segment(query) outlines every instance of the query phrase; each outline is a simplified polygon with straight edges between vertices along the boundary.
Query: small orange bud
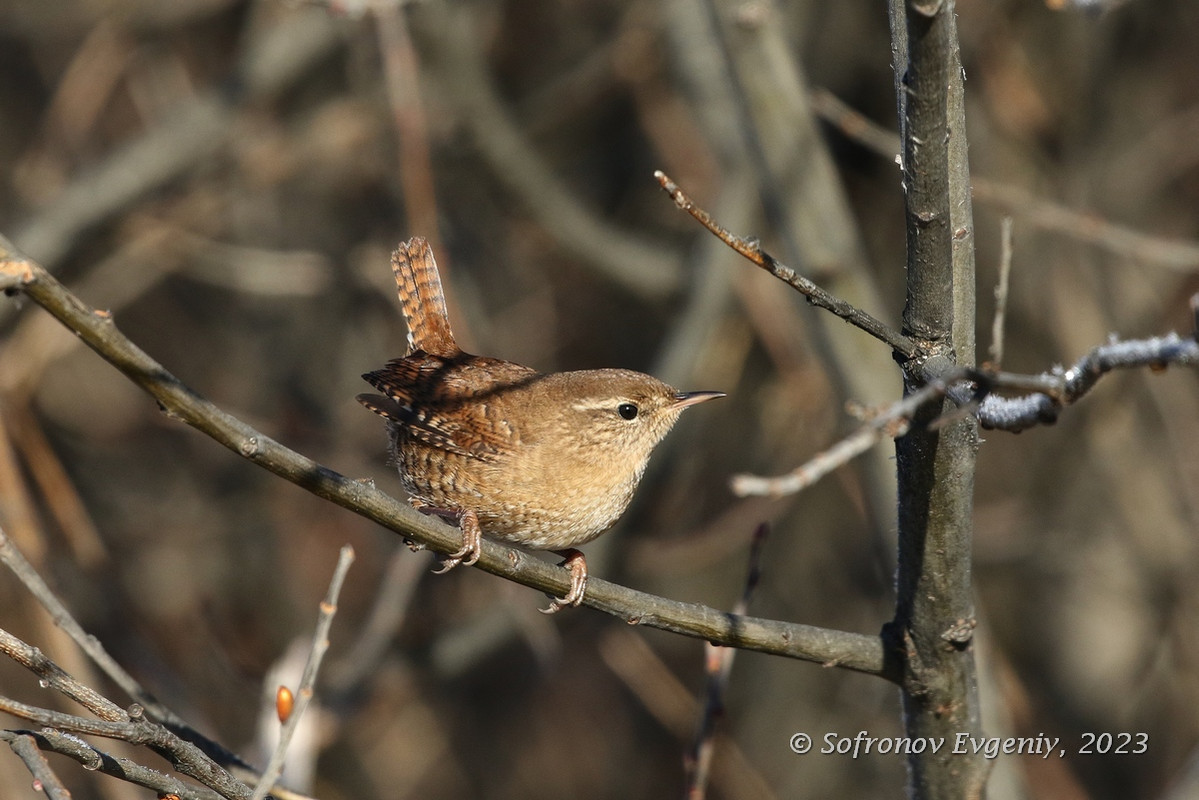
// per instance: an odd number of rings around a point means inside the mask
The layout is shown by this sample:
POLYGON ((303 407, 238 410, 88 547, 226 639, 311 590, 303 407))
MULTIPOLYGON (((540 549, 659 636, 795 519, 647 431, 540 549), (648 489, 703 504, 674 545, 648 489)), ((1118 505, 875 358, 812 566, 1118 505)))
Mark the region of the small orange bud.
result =
POLYGON ((276 702, 276 709, 278 717, 281 723, 286 723, 292 713, 294 706, 294 695, 288 687, 280 685, 277 691, 276 702))

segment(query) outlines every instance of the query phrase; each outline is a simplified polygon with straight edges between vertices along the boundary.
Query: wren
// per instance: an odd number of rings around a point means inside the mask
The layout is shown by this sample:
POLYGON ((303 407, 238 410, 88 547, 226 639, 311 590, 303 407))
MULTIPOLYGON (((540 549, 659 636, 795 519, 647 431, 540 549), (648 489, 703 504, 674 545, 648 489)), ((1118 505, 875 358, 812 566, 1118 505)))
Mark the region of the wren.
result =
POLYGON ((408 331, 407 354, 362 377, 382 394, 362 394, 356 399, 387 420, 392 458, 413 505, 424 512, 457 519, 463 535, 463 546, 444 560, 439 573, 479 559, 482 535, 524 547, 559 552, 571 572, 571 589, 565 597, 553 599, 545 614, 583 602, 588 570, 584 556, 572 547, 589 542, 610 528, 627 508, 653 450, 674 425, 684 408, 724 395, 720 392, 679 392, 654 377, 625 369, 604 369, 543 374, 520 364, 462 352, 452 334, 438 269, 427 241, 417 237, 398 247, 391 259, 408 331))

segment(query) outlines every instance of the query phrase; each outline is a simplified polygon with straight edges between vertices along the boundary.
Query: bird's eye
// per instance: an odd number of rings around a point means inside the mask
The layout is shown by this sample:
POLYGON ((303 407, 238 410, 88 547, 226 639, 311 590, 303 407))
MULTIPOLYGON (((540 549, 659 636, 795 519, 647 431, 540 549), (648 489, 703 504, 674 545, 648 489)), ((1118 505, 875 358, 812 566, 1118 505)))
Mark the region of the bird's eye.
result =
POLYGON ((631 403, 622 403, 617 408, 618 413, 624 420, 632 420, 636 418, 638 414, 638 407, 631 403))

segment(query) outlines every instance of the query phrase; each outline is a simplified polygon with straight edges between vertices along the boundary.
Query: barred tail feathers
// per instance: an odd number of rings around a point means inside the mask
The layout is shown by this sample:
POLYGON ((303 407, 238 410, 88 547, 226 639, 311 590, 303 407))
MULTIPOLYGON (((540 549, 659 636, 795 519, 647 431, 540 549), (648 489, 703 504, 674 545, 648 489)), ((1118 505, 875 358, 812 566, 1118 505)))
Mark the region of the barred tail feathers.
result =
POLYGON ((461 352, 455 341, 449 322, 447 307, 437 266, 431 248, 423 237, 415 237, 399 246, 392 256, 392 264, 403 314, 408 326, 409 354, 417 350, 445 357, 452 357, 461 352))

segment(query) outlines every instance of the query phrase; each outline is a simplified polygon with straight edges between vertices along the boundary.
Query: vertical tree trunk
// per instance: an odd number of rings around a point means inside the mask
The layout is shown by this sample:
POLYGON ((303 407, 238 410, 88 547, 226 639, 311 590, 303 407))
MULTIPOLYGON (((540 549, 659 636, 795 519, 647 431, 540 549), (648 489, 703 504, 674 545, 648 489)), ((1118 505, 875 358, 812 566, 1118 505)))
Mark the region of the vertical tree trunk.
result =
MULTIPOLYGON (((981 798, 987 771, 986 761, 967 747, 968 753, 953 752, 965 737, 982 737, 972 645, 974 619, 971 574, 972 495, 977 439, 976 421, 967 415, 931 433, 920 425, 953 407, 947 400, 943 409, 931 408, 897 444, 899 487, 899 540, 896 617, 890 633, 903 667, 902 691, 906 733, 913 739, 944 743, 935 753, 931 747, 909 757, 911 795, 918 798, 981 798)), ((910 391, 954 365, 974 363, 974 292, 973 239, 961 98, 961 73, 952 0, 892 0, 892 18, 902 118, 907 227, 907 300, 903 317, 904 332, 921 343, 929 357, 904 364, 905 391, 910 391)))

